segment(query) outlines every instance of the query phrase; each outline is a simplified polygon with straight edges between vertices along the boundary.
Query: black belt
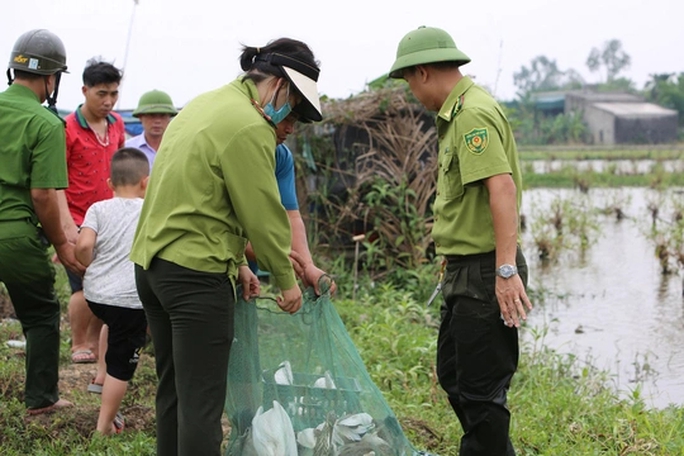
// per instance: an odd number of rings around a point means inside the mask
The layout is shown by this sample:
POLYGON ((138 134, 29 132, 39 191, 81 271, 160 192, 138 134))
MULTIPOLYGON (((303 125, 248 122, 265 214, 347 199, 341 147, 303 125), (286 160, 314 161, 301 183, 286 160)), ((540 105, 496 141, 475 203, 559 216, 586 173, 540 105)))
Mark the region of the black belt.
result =
POLYGON ((465 264, 479 261, 484 260, 495 259, 495 251, 488 252, 475 254, 463 255, 443 255, 448 264, 465 264))

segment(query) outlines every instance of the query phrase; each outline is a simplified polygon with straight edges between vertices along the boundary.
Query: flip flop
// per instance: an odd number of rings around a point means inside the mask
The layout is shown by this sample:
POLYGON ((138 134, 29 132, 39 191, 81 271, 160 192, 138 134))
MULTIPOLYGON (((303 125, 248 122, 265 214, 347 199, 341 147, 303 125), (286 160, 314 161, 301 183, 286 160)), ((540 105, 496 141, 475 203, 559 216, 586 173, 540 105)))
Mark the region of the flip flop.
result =
POLYGON ((31 416, 36 416, 38 415, 51 413, 63 408, 74 406, 71 402, 61 399, 60 398, 57 402, 47 407, 31 409, 27 409, 27 414, 31 416))
POLYGON ((83 350, 78 350, 72 353, 71 358, 72 363, 77 364, 84 364, 93 363, 97 362, 97 358, 95 354, 89 349, 83 350))
POLYGON ((118 411, 113 421, 114 430, 115 434, 121 434, 123 431, 125 427, 125 421, 123 415, 119 412, 118 411))
POLYGON ((93 378, 87 388, 87 391, 94 394, 102 394, 103 385, 95 383, 93 378))

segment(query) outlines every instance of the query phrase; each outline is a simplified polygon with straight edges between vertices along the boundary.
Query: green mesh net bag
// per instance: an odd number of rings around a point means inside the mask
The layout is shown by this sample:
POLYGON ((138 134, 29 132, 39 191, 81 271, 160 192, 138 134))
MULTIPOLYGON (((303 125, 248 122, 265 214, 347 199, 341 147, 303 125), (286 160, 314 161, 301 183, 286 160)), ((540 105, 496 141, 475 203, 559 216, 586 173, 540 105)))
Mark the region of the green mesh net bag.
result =
POLYGON ((360 356, 327 293, 317 298, 310 288, 304 293, 302 308, 294 316, 281 311, 272 299, 261 299, 248 303, 239 298, 235 313, 235 338, 231 349, 225 410, 231 423, 230 439, 226 455, 233 456, 405 456, 429 455, 415 449, 405 436, 395 415, 370 377, 360 356))

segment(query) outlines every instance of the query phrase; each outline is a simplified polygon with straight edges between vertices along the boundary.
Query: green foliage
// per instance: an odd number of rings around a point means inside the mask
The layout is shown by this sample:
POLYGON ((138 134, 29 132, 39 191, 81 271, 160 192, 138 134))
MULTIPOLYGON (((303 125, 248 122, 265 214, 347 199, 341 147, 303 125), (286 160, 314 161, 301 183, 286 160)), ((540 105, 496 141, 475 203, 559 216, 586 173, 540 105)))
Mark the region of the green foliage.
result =
MULTIPOLYGON (((543 339, 546 329, 522 328, 532 332, 534 342, 523 345, 520 364, 509 393, 509 404, 512 414, 511 436, 518 455, 617 455, 664 456, 681 455, 684 447, 684 408, 674 406, 663 410, 648 410, 637 388, 628 399, 620 399, 612 388, 606 374, 593 368, 589 362, 570 355, 560 355, 545 347, 543 339)), ((363 273, 357 301, 350 300, 349 268, 339 260, 330 265, 330 270, 338 279, 340 290, 333 301, 363 359, 370 376, 379 387, 398 418, 405 433, 414 446, 443 456, 457 454, 462 430, 435 376, 435 355, 439 316, 438 306, 426 307, 424 303, 436 283, 436 266, 429 265, 410 272, 397 272, 397 277, 414 277, 398 286, 386 282, 378 283, 363 273)), ((145 456, 155 454, 155 435, 153 422, 134 423, 121 435, 105 438, 93 436, 99 398, 80 391, 86 384, 78 385, 79 390, 62 390, 63 397, 74 401, 78 406, 49 416, 27 419, 21 399, 25 360, 4 342, 20 335, 20 325, 13 323, 0 325, 0 421, 4 425, 0 434, 0 453, 10 456, 37 455, 43 456, 92 455, 112 456, 126 454, 145 456)), ((124 413, 153 408, 156 384, 151 357, 143 356, 131 388, 124 413)), ((541 305, 549 293, 542 289, 533 289, 528 291, 537 305, 541 305)), ((69 340, 68 325, 63 332, 63 340, 69 340)))
POLYGON ((523 146, 528 145, 574 144, 582 144, 587 143, 590 137, 588 128, 580 112, 554 115, 546 115, 536 110, 531 102, 519 104, 515 107, 508 107, 507 114, 515 135, 517 143, 523 146))
POLYGON ((432 118, 406 94, 407 86, 401 89, 381 89, 368 95, 374 101, 367 114, 354 120, 337 117, 324 128, 308 126, 301 130, 298 143, 309 145, 316 163, 314 172, 311 167, 298 166, 300 207, 311 209, 304 217, 308 222, 308 231, 316 243, 331 246, 337 255, 341 249, 354 249, 353 235, 365 234, 362 256, 363 269, 379 278, 397 267, 409 270, 424 262, 430 238, 431 204, 435 190, 437 163, 436 135, 432 118))
POLYGON ((677 110, 679 117, 679 125, 684 127, 684 71, 678 74, 672 73, 653 74, 650 81, 646 85, 644 92, 648 100, 666 107, 677 110))
POLYGON ((614 39, 606 41, 601 49, 593 47, 587 59, 586 64, 590 71, 595 72, 605 70, 606 82, 610 82, 614 80, 618 74, 629 67, 631 63, 631 57, 624 51, 621 40, 614 39))
POLYGON ((364 193, 363 200, 365 204, 365 214, 364 218, 372 228, 366 233, 368 241, 364 242, 365 249, 364 254, 366 270, 370 272, 386 273, 398 267, 404 269, 412 270, 426 260, 426 252, 430 239, 429 231, 426 225, 426 214, 419 213, 416 192, 408 186, 406 181, 400 181, 398 186, 382 179, 378 179, 371 183, 370 190, 364 193))
POLYGON ((641 230, 651 242, 654 248, 654 255, 659 259, 662 275, 677 273, 684 265, 684 203, 681 199, 681 195, 677 192, 663 190, 657 192, 648 203, 648 216, 641 218, 642 222, 641 230))
POLYGON ((528 98, 532 93, 537 92, 549 91, 563 89, 572 89, 581 87, 584 83, 582 77, 575 71, 571 69, 566 71, 560 70, 554 58, 553 60, 545 56, 541 55, 532 59, 528 67, 523 65, 520 70, 513 75, 514 80, 514 84, 518 89, 517 95, 524 100, 528 98))
POLYGON ((553 199, 548 206, 535 201, 531 204, 532 208, 530 229, 539 257, 543 260, 552 261, 557 259, 562 252, 567 250, 583 252, 596 242, 600 229, 597 217, 599 213, 593 209, 587 196, 583 194, 579 197, 565 199, 559 196, 553 199))

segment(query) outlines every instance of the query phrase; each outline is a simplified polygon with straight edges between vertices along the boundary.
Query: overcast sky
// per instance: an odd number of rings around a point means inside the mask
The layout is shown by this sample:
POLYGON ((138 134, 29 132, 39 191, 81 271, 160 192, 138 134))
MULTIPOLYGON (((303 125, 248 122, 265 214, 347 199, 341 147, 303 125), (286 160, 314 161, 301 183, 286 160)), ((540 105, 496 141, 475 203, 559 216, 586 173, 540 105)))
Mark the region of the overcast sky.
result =
POLYGON ((556 60, 561 69, 575 68, 589 82, 598 82, 600 75, 588 72, 585 62, 590 50, 613 38, 622 40, 624 50, 632 57, 632 65, 624 74, 642 88, 651 73, 684 72, 684 0, 574 0, 481 0, 477 2, 450 0, 413 1, 309 0, 276 1, 216 0, 140 0, 136 7, 133 0, 3 0, 0 9, 0 58, 8 60, 13 44, 21 33, 34 28, 46 28, 61 36, 67 50, 70 73, 63 78, 58 103, 61 108, 72 109, 81 102, 81 73, 88 58, 99 56, 125 69, 119 108, 133 108, 142 92, 153 89, 167 90, 179 107, 198 94, 229 82, 239 74, 240 43, 257 46, 283 36, 300 39, 310 45, 321 65, 319 92, 333 98, 345 98, 363 90, 366 83, 387 72, 393 62, 398 42, 408 32, 423 24, 443 28, 453 36, 458 47, 473 59, 463 70, 491 89, 497 98, 507 100, 515 97, 513 74, 539 54, 556 60), (126 53, 129 30, 131 39, 126 53))

